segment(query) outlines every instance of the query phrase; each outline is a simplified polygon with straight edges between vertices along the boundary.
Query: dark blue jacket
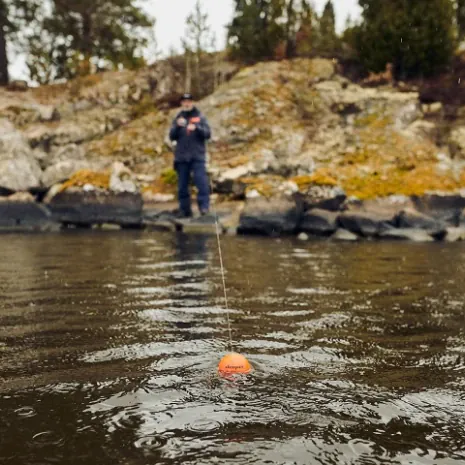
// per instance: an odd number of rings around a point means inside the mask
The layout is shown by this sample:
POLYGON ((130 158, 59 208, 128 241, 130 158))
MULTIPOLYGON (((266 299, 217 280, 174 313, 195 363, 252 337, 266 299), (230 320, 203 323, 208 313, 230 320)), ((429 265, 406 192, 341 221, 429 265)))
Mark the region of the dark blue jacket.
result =
POLYGON ((203 114, 195 107, 190 111, 180 111, 173 121, 169 134, 170 140, 177 142, 175 153, 175 162, 187 162, 192 160, 201 161, 205 161, 206 157, 206 141, 211 138, 211 130, 207 120, 203 114), (181 127, 177 125, 177 119, 181 117, 185 118, 188 124, 192 119, 197 128, 193 132, 188 132, 187 127, 181 127))

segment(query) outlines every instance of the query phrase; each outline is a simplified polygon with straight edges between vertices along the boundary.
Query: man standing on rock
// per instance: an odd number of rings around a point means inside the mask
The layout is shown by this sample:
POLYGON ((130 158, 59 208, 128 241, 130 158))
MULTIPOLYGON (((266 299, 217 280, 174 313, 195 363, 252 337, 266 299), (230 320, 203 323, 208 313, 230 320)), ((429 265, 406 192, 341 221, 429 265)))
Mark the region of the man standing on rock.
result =
POLYGON ((181 99, 181 110, 174 119, 169 134, 170 140, 176 142, 174 167, 178 176, 178 195, 181 217, 192 217, 192 212, 189 188, 191 173, 193 174, 194 183, 198 191, 197 201, 200 213, 203 217, 209 212, 210 202, 210 189, 206 166, 206 141, 211 138, 211 131, 207 119, 194 104, 192 94, 184 94, 181 99))

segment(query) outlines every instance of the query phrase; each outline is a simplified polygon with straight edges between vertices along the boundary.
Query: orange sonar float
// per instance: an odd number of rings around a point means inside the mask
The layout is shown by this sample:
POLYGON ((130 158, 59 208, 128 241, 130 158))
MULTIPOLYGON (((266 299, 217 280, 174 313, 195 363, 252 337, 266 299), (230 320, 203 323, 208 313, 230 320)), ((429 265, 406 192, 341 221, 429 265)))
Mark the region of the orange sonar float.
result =
POLYGON ((218 367, 218 371, 222 374, 249 374, 252 368, 248 360, 243 356, 237 353, 230 353, 223 357, 220 362, 218 367))

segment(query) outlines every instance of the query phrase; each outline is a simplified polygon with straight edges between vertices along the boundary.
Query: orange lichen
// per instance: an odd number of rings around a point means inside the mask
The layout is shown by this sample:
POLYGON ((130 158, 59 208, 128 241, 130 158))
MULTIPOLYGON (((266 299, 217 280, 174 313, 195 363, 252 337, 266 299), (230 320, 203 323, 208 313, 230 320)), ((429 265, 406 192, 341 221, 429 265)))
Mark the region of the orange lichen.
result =
POLYGON ((88 184, 101 189, 108 189, 110 182, 110 172, 97 172, 89 170, 80 170, 73 174, 69 180, 62 184, 60 191, 64 191, 72 187, 82 187, 88 184))

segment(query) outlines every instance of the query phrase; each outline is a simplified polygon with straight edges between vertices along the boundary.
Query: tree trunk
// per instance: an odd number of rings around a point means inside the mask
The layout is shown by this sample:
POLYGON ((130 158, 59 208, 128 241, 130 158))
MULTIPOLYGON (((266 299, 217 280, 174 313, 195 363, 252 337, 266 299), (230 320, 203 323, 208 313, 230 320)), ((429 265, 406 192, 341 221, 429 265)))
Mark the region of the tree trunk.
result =
POLYGON ((201 95, 202 93, 201 85, 200 64, 201 59, 200 54, 201 53, 196 53, 195 58, 195 90, 197 97, 201 95))
POLYGON ((191 92, 192 82, 192 73, 191 60, 190 51, 185 50, 185 92, 189 93, 191 92))
POLYGON ((457 18, 457 22, 459 35, 459 39, 462 41, 465 35, 465 0, 457 0, 456 10, 457 18))
POLYGON ((83 14, 83 18, 82 41, 82 52, 84 56, 84 59, 81 65, 81 70, 80 74, 85 76, 91 74, 91 62, 90 62, 92 55, 92 18, 90 13, 87 12, 83 14))
POLYGON ((7 42, 6 29, 8 22, 7 12, 7 8, 4 1, 0 1, 0 85, 3 86, 7 85, 9 82, 8 62, 7 49, 7 42))

